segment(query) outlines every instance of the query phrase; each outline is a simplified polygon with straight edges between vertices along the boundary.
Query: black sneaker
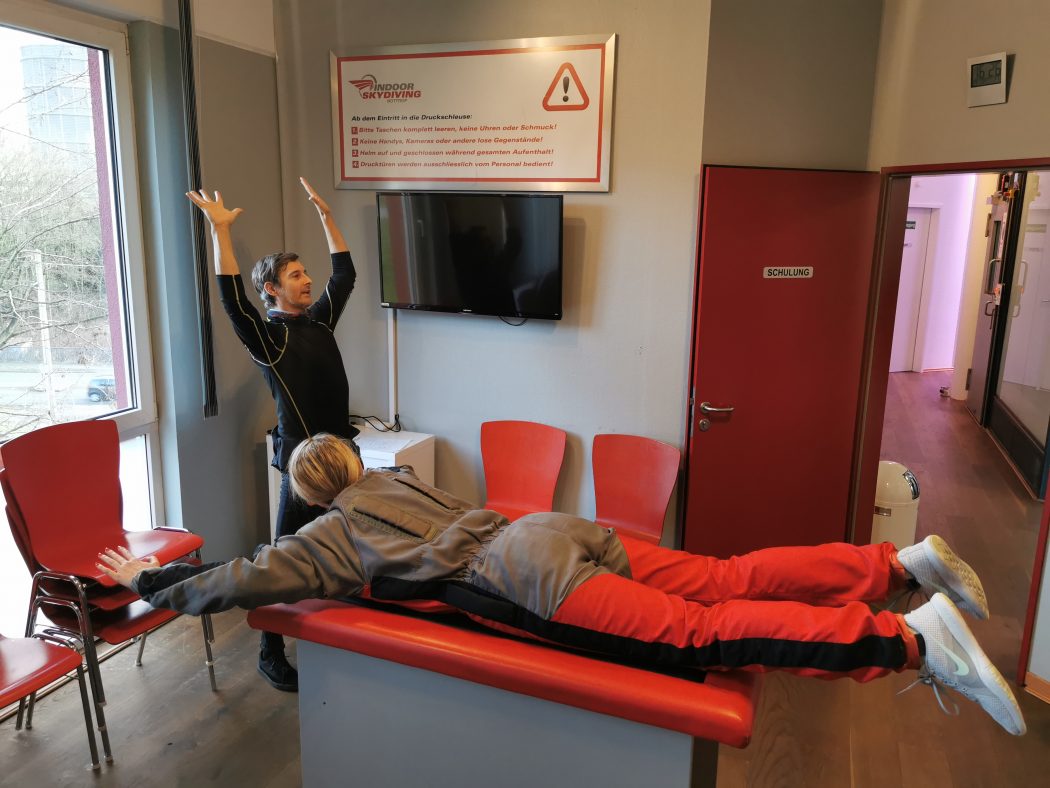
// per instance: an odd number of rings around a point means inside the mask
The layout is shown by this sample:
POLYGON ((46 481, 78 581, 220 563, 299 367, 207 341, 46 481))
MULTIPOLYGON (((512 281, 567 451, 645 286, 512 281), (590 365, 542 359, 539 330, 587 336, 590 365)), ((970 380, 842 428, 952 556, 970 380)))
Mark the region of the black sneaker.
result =
POLYGON ((289 664, 283 652, 278 652, 271 655, 261 654, 258 666, 258 670, 265 680, 278 690, 289 692, 298 692, 298 677, 297 670, 289 664))

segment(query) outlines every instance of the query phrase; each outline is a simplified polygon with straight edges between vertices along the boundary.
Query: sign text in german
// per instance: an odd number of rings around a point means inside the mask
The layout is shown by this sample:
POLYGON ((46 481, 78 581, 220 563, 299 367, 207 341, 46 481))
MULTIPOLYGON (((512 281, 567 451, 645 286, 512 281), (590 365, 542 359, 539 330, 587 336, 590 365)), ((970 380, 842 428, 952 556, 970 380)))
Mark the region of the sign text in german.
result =
POLYGON ((353 188, 608 191, 615 36, 581 36, 418 47, 391 47, 332 58, 333 126, 337 188, 353 188))

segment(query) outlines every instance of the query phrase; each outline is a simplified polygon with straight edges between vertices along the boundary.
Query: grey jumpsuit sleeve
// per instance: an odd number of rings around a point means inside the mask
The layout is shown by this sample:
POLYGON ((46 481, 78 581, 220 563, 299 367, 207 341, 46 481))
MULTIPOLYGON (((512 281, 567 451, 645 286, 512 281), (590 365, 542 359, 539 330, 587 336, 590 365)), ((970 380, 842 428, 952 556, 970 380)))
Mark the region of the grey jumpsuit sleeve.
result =
POLYGON ((274 603, 291 603, 309 598, 344 597, 359 594, 368 583, 346 521, 338 510, 332 510, 303 528, 298 533, 280 538, 274 546, 263 546, 252 560, 239 558, 186 577, 184 572, 176 582, 168 583, 165 577, 166 568, 143 570, 131 585, 150 605, 193 615, 220 612, 235 607, 249 609, 274 603))

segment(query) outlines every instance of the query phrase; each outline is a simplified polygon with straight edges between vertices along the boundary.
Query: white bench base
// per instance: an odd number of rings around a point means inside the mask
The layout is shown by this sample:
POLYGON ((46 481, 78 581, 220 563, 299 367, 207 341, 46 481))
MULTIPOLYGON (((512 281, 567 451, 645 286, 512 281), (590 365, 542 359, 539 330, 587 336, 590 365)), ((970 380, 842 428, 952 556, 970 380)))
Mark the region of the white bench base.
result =
POLYGON ((481 785, 496 788, 579 788, 592 785, 604 788, 714 788, 719 745, 668 730, 523 695, 299 639, 297 646, 300 681, 300 720, 303 787, 356 786, 375 788, 462 788, 481 785))

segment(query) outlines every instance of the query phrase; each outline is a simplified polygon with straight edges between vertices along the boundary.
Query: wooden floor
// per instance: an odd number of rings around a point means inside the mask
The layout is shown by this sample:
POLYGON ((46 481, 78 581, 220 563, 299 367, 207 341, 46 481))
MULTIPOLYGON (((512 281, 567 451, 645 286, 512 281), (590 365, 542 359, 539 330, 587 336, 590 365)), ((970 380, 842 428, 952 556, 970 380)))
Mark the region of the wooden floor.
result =
POLYGON ((93 774, 76 683, 69 684, 37 703, 32 730, 16 731, 13 717, 0 726, 0 785, 30 788, 57 786, 96 786, 100 788, 158 788, 210 786, 264 788, 293 788, 300 785, 297 695, 271 689, 256 672, 259 634, 246 626, 244 611, 231 611, 214 617, 216 636, 214 647, 219 692, 212 693, 206 672, 200 624, 196 618, 182 616, 148 637, 142 667, 134 667, 136 648, 127 649, 105 661, 102 668, 108 701, 105 709, 115 761, 93 774))
MULTIPOLYGON (((7 786, 241 786, 279 788, 299 785, 299 753, 296 696, 269 689, 256 674, 257 635, 246 627, 241 611, 216 616, 218 693, 211 693, 201 662, 200 629, 195 619, 183 617, 151 636, 143 668, 134 667, 132 649, 114 656, 103 668, 110 699, 107 710, 116 761, 97 776, 85 769, 88 759, 75 685, 69 685, 39 702, 33 731, 15 731, 12 719, 0 725, 0 784, 7 786)), ((1029 787, 1046 783, 1050 766, 1050 706, 1021 691, 1017 694, 1029 726, 1029 735, 1019 739, 1004 733, 973 704, 959 698, 960 717, 942 714, 928 688, 920 686, 898 697, 912 678, 905 674, 861 685, 847 680, 827 682, 772 673, 767 675, 753 744, 744 751, 722 747, 719 763, 719 788, 782 786, 828 787, 949 786, 1029 787)), ((986 586, 993 614, 991 621, 975 623, 974 630, 1004 675, 1014 678, 1032 564, 1040 506, 1030 499, 984 432, 977 428, 960 404, 940 397, 937 389, 948 382, 944 373, 891 375, 883 456, 904 463, 917 474, 921 487, 919 532, 940 532, 976 567, 986 586)))

